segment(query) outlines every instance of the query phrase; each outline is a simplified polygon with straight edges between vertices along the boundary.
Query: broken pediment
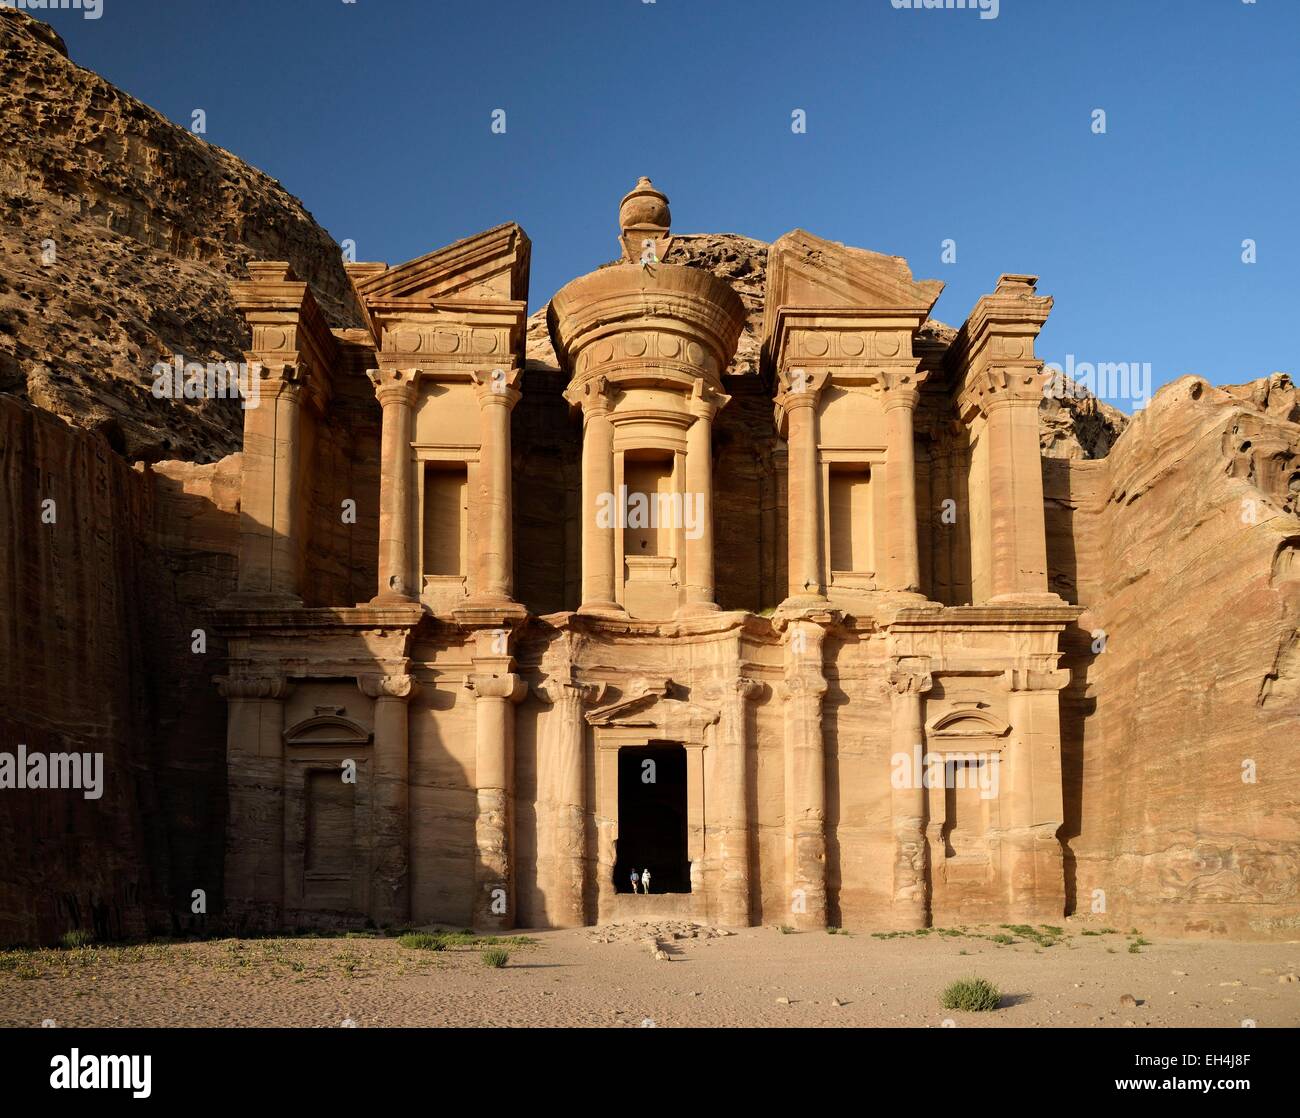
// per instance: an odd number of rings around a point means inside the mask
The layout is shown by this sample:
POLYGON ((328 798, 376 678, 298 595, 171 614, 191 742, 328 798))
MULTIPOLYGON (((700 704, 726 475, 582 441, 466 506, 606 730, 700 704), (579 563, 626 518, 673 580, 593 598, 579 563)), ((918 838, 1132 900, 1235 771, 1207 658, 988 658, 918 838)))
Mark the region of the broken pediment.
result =
POLYGON ((593 727, 614 728, 643 728, 654 732, 647 736, 670 741, 695 742, 700 740, 704 728, 718 721, 719 711, 684 700, 672 698, 673 682, 665 677, 651 680, 641 679, 634 680, 620 699, 588 713, 586 719, 593 727))
POLYGON ((346 266, 357 300, 373 329, 372 314, 382 309, 428 307, 443 303, 490 303, 527 302, 531 242, 518 224, 506 223, 392 268, 380 264, 359 263, 346 266))
POLYGON ((945 286, 941 280, 915 281, 905 259, 825 240, 802 230, 794 230, 775 241, 769 249, 765 299, 766 314, 769 318, 780 310, 822 309, 826 308, 920 311, 927 316, 945 286))

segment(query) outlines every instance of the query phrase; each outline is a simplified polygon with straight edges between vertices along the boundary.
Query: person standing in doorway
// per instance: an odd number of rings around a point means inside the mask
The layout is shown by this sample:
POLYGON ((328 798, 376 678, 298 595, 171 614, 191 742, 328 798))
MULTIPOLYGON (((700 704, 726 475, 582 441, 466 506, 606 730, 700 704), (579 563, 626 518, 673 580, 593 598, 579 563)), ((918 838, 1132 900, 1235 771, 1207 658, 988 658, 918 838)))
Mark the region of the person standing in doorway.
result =
POLYGON ((645 894, 649 894, 651 877, 650 870, 647 868, 642 871, 641 878, 645 894))
POLYGON ((639 893, 639 876, 635 868, 630 875, 632 890, 634 894, 639 893))

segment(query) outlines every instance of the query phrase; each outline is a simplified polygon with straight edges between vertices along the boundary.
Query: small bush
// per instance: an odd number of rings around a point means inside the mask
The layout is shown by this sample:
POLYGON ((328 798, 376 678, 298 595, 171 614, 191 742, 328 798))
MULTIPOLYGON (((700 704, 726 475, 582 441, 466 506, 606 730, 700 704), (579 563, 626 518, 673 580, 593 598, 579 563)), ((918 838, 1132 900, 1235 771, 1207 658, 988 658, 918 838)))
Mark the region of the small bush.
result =
POLYGON ((791 925, 779 925, 779 932, 784 935, 792 934, 796 931, 791 925))
POLYGON ((93 936, 89 932, 82 930, 73 930, 63 934, 60 939, 60 943, 64 948, 73 949, 84 947, 93 942, 93 936))
POLYGON ((1012 944, 1016 942, 1013 937, 1000 932, 990 937, 991 941, 1000 944, 1012 944))
POLYGON ((840 928, 836 926, 828 926, 826 929, 828 935, 836 935, 840 933, 840 928))
POLYGON ((503 948, 497 947, 491 947, 482 951, 481 958, 483 966, 490 968, 501 968, 507 965, 509 958, 509 952, 503 948))
POLYGON ((445 938, 441 935, 425 933, 404 934, 398 938, 399 944, 404 947, 417 950, 443 951, 447 946, 445 938))
POLYGON ((968 978, 952 982, 943 992, 941 1002, 944 1009, 972 1012, 990 1011, 997 1008, 1001 1000, 1001 994, 997 987, 982 978, 968 978))

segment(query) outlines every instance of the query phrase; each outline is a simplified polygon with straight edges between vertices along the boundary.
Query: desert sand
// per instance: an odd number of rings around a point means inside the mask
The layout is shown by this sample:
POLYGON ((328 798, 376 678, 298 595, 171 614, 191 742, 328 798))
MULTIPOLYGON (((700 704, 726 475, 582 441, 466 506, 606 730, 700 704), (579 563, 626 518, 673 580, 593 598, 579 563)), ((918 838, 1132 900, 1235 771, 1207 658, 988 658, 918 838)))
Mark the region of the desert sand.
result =
POLYGON ((302 937, 165 943, 0 953, 0 1025, 216 1027, 225 1026, 371 1027, 521 1026, 642 1027, 1137 1027, 1294 1027, 1300 1023, 1300 943, 1263 944, 1216 941, 1145 941, 1127 929, 1104 933, 1036 928, 1031 936, 999 926, 892 936, 753 928, 730 933, 688 924, 666 922, 526 933, 527 942, 504 942, 511 956, 505 968, 489 969, 481 962, 482 945, 454 946, 439 952, 406 948, 395 939, 302 937), (942 1009, 939 994, 951 980, 969 975, 987 978, 1003 991, 1002 1005, 992 1012, 966 1013, 942 1009))

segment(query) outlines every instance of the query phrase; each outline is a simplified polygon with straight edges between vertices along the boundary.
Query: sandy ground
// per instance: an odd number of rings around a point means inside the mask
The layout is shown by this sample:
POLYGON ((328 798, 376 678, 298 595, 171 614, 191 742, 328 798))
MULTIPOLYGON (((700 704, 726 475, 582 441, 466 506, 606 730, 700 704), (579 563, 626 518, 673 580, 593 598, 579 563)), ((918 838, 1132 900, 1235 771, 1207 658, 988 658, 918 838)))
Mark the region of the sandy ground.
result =
POLYGON ((1036 933, 1040 941, 999 927, 883 938, 869 934, 784 933, 769 927, 727 934, 666 923, 528 933, 532 943, 509 945, 509 965, 493 970, 482 965, 480 945, 421 952, 381 938, 300 938, 233 940, 0 953, 0 1026, 122 1026, 608 1026, 631 1027, 746 1026, 1082 1027, 1240 1026, 1247 1018, 1263 1028, 1300 1026, 1300 943, 1261 944, 1191 941, 1140 942, 1133 934, 1036 933), (939 995, 948 981, 975 975, 996 982, 1005 997, 994 1012, 966 1013, 942 1009, 939 995), (1011 936, 1010 944, 994 942, 992 935, 1011 936))

